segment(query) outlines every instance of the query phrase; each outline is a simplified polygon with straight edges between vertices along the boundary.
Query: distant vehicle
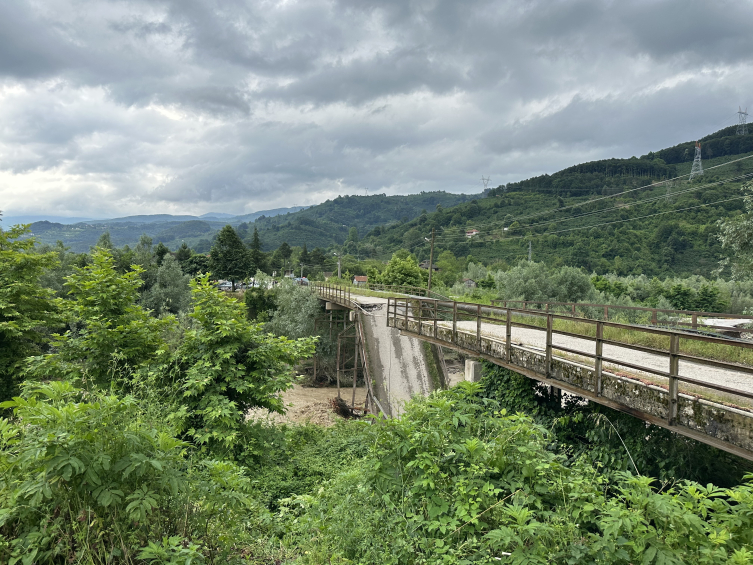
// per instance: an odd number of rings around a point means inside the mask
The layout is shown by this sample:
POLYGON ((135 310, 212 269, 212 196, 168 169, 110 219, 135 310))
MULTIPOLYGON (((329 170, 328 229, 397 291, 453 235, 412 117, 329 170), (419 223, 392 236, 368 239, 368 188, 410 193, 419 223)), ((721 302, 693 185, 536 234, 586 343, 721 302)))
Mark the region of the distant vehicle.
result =
POLYGON ((302 286, 309 286, 309 280, 305 277, 297 277, 294 279, 296 283, 302 286))
POLYGON ((223 282, 218 285, 218 289, 226 291, 232 290, 232 283, 230 282, 223 282))

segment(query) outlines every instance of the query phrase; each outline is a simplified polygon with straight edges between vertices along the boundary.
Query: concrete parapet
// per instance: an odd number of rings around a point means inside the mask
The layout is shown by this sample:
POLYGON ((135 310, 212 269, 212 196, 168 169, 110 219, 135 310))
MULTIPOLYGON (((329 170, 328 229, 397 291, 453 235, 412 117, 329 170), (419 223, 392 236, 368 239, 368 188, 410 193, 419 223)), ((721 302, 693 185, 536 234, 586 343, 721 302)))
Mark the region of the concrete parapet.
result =
MULTIPOLYGON (((602 371, 602 391, 597 391, 595 370, 591 367, 565 359, 553 357, 547 372, 545 352, 512 344, 508 363, 505 342, 487 336, 458 330, 453 340, 452 328, 427 322, 409 321, 406 328, 406 321, 398 317, 390 319, 390 325, 401 330, 407 330, 406 334, 437 343, 492 362, 539 381, 587 399, 631 414, 653 424, 661 426, 719 448, 753 460, 753 412, 748 411, 686 394, 680 393, 677 422, 671 426, 668 421, 669 393, 665 388, 636 379, 616 375, 606 371, 602 371)), ((466 361, 466 381, 480 379, 480 370, 473 369, 474 361, 466 361)))

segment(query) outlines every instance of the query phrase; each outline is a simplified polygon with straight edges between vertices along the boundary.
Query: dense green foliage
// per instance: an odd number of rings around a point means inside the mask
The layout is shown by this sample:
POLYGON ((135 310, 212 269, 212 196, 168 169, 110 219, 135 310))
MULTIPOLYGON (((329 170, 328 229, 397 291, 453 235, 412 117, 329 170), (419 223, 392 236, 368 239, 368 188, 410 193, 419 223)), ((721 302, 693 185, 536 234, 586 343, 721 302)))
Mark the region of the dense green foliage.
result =
POLYGON ((674 563, 748 563, 753 556, 753 485, 749 482, 728 490, 686 482, 663 485, 658 493, 653 479, 624 472, 604 474, 583 459, 568 460, 548 449, 551 439, 547 431, 524 415, 509 415, 492 400, 479 400, 480 384, 464 383, 452 390, 410 403, 403 417, 372 427, 369 456, 342 473, 315 496, 296 497, 286 506, 299 514, 293 528, 309 549, 302 562, 405 564, 434 563, 674 563))
POLYGON ((248 277, 257 270, 253 268, 250 253, 232 226, 226 225, 220 232, 211 250, 209 267, 216 277, 231 280, 233 284, 248 277))
POLYGON ((217 293, 206 276, 191 281, 193 292, 193 309, 189 315, 194 323, 188 328, 172 362, 166 368, 169 383, 179 383, 179 390, 183 398, 175 418, 179 422, 178 429, 198 444, 220 449, 240 449, 243 445, 241 439, 247 431, 245 416, 250 409, 260 407, 271 411, 285 412, 280 393, 290 386, 294 376, 290 367, 313 352, 314 340, 310 338, 296 340, 265 333, 261 325, 249 324, 246 320, 244 305, 217 293))
POLYGON ((136 303, 142 282, 139 276, 143 271, 138 266, 123 275, 116 271, 112 257, 107 250, 98 248, 93 251, 90 265, 77 269, 67 280, 71 300, 57 301, 70 327, 64 334, 54 334, 51 353, 30 359, 28 373, 40 379, 51 378, 106 385, 117 375, 137 370, 156 356, 163 345, 162 331, 173 322, 168 318, 159 320, 152 317, 136 303))
POLYGON ((146 559, 157 552, 156 543, 165 538, 163 563, 203 563, 205 554, 215 557, 214 562, 226 562, 227 546, 218 534, 218 529, 241 535, 248 530, 247 516, 254 503, 248 495, 250 481, 241 468, 228 461, 190 457, 190 445, 175 438, 157 415, 148 416, 134 397, 119 398, 100 392, 84 394, 65 381, 29 388, 24 396, 1 405, 13 409, 15 420, 0 420, 0 560, 4 563, 133 563, 139 554, 146 559), (222 515, 223 525, 214 523, 222 515))
POLYGON ((21 227, 14 227, 7 231, 0 230, 0 400, 16 394, 19 382, 20 366, 26 357, 39 353, 48 339, 46 328, 55 326, 57 306, 50 300, 54 293, 52 289, 42 287, 38 281, 44 272, 57 266, 57 255, 53 252, 38 254, 32 252, 34 244, 33 240, 20 238, 29 231, 21 227))
MULTIPOLYGON (((386 257, 400 247, 407 249, 422 259, 428 259, 429 245, 424 241, 433 228, 437 231, 435 258, 448 250, 456 257, 470 257, 487 265, 496 263, 503 267, 515 264, 527 256, 530 241, 534 259, 550 266, 569 265, 600 274, 666 276, 711 275, 727 255, 718 236, 720 232, 717 222, 736 216, 744 208, 740 187, 753 171, 753 158, 715 169, 709 167, 730 162, 733 157, 720 157, 706 164, 706 174, 691 181, 675 180, 668 190, 675 196, 668 197, 666 184, 651 184, 661 179, 635 176, 609 177, 603 173, 591 185, 589 168, 602 166, 602 162, 578 166, 561 172, 573 187, 584 187, 557 194, 533 182, 525 190, 495 189, 485 198, 470 201, 450 209, 441 208, 403 224, 375 229, 358 244, 363 253, 370 250, 378 257, 386 257), (477 228, 481 233, 470 238, 465 235, 466 228, 477 228)), ((677 165, 677 174, 688 174, 690 163, 677 165)), ((750 155, 736 155, 735 159, 750 155)))

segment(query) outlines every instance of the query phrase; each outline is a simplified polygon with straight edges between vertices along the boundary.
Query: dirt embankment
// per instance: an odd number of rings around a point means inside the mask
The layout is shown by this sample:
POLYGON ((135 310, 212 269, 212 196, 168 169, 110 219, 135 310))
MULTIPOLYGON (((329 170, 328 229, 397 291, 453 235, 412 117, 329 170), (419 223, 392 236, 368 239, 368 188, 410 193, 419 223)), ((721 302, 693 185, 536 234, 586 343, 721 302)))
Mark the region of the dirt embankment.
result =
MULTIPOLYGON (((334 413, 330 401, 337 396, 337 387, 305 387, 297 384, 282 395, 288 412, 283 415, 269 412, 263 409, 252 410, 248 415, 249 419, 266 420, 276 423, 298 424, 311 423, 324 426, 330 426, 342 418, 334 413)), ((356 408, 363 409, 366 396, 366 387, 356 387, 356 408)), ((342 397, 349 406, 352 398, 352 388, 341 388, 342 397)))

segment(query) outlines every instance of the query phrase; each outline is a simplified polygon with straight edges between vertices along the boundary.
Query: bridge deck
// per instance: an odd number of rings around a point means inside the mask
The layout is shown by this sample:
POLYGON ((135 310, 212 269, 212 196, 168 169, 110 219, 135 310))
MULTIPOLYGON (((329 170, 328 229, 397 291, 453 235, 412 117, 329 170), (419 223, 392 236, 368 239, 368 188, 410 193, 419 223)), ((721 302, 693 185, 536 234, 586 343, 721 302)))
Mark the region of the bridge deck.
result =
MULTIPOLYGON (((720 336, 570 317, 551 313, 466 303, 415 296, 387 299, 386 324, 405 335, 438 344, 494 363, 591 401, 613 408, 753 461, 753 343, 720 336)), ((358 300, 347 291, 316 288, 321 297, 352 308, 359 308, 358 300)))

